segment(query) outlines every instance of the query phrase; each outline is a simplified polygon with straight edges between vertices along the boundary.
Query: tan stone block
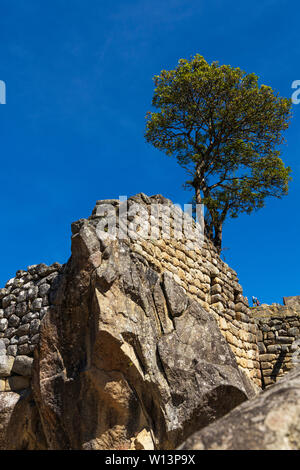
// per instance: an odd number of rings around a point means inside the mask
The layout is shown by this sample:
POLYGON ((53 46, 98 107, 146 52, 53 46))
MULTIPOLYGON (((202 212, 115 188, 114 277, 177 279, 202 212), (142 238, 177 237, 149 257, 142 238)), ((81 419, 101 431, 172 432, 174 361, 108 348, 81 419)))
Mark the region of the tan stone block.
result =
POLYGON ((211 284, 212 282, 212 285, 218 284, 222 286, 223 284, 224 286, 224 283, 220 278, 216 276, 216 277, 213 278, 211 284))
POLYGON ((162 252, 161 255, 161 259, 167 262, 168 262, 172 263, 173 261, 171 257, 169 256, 167 252, 162 252))
POLYGON ((246 360, 248 357, 248 351, 247 351, 244 349, 241 350, 242 354, 241 352, 241 357, 245 358, 246 360))
POLYGON ((242 330, 239 332, 239 338, 242 339, 240 340, 244 342, 247 341, 247 335, 246 331, 242 330))
POLYGON ((210 285, 208 284, 203 284, 202 283, 201 288, 203 291, 203 292, 208 293, 210 292, 210 285))
POLYGON ((195 254, 198 260, 202 255, 202 250, 198 247, 196 246, 194 250, 195 254))
POLYGON ((153 259, 152 257, 151 264, 155 266, 158 271, 158 272, 162 272, 163 268, 162 270, 162 264, 154 258, 153 259))
MULTIPOLYGON (((223 292, 227 293, 226 294, 226 296, 228 300, 228 302, 233 302, 234 304, 234 294, 233 294, 229 291, 226 289, 227 288, 223 286, 223 292)), ((234 310, 234 307, 233 308, 234 310)))
POLYGON ((159 238, 157 241, 157 246, 161 248, 161 249, 165 249, 166 248, 166 244, 164 239, 163 238, 159 238))
POLYGON ((249 325, 249 329, 250 333, 251 333, 257 337, 258 333, 258 328, 256 324, 250 323, 249 325))
POLYGON ((260 370, 256 368, 257 369, 254 369, 256 373, 256 377, 259 379, 263 378, 262 377, 261 371, 260 370))
POLYGON ((177 273, 177 274, 180 279, 185 280, 185 272, 179 267, 178 266, 177 273))
POLYGON ((222 330, 228 330, 228 326, 226 320, 222 317, 220 317, 219 321, 219 325, 222 330))
POLYGON ((134 251, 139 254, 143 255, 143 249, 140 244, 136 243, 135 242, 132 246, 133 251, 134 251))
POLYGON ((201 281, 200 283, 199 279, 193 279, 191 283, 197 287, 199 289, 201 289, 201 281))
POLYGON ((154 258, 145 251, 144 251, 142 255, 148 262, 152 263, 154 259, 154 258))
POLYGON ((197 297, 202 300, 202 301, 207 302, 207 298, 206 294, 201 291, 202 290, 197 287, 197 297))
POLYGON ((235 355, 239 357, 243 357, 243 351, 239 348, 234 347, 235 349, 235 355))
POLYGON ((181 261, 185 262, 186 258, 185 254, 180 250, 176 249, 176 255, 177 259, 179 259, 181 261))
POLYGON ((194 261, 189 258, 186 258, 185 262, 187 267, 190 268, 188 269, 194 268, 195 264, 194 261))
POLYGON ((248 359, 255 360, 257 357, 257 352, 253 350, 249 350, 248 352, 247 350, 247 355, 248 359))
POLYGON ((273 354, 261 354, 260 357, 260 361, 263 362, 271 362, 271 363, 275 361, 277 359, 277 355, 273 354))
POLYGON ((220 302, 216 302, 218 303, 211 304, 211 307, 212 309, 217 311, 218 312, 224 312, 225 308, 223 304, 220 302))
POLYGON ((4 392, 6 388, 6 380, 2 379, 0 379, 0 392, 4 392))
POLYGON ((172 264, 168 263, 164 263, 165 268, 164 271, 167 271, 171 273, 172 274, 176 274, 177 272, 177 271, 176 267, 172 264))
POLYGON ((155 246, 154 251, 154 256, 158 259, 162 258, 161 257, 161 252, 162 252, 160 248, 157 246, 155 246))
POLYGON ((263 373, 263 376, 266 377, 270 377, 274 375, 273 373, 273 369, 271 368, 269 369, 262 369, 263 373))
POLYGON ((199 280, 200 283, 204 283, 205 282, 205 278, 201 271, 199 270, 190 270, 191 273, 194 273, 193 278, 199 280))
POLYGON ((200 300, 199 302, 203 308, 207 311, 210 311, 210 305, 206 302, 200 300))
POLYGON ((212 295, 217 294, 221 294, 222 292, 222 288, 220 284, 214 284, 211 288, 211 293, 212 295))
POLYGON ((0 377, 6 377, 10 376, 13 365, 15 359, 13 356, 1 355, 0 356, 0 377))
POLYGON ((229 344, 233 345, 234 343, 234 341, 232 333, 230 331, 226 331, 226 339, 229 344))
POLYGON ((175 259, 171 259, 173 260, 171 261, 176 268, 178 268, 180 265, 180 263, 178 259, 176 257, 175 259))
POLYGON ((175 250, 177 249, 181 250, 182 246, 182 244, 179 240, 173 239, 172 242, 172 246, 175 250))
POLYGON ((150 244, 149 240, 142 240, 141 243, 142 248, 143 246, 144 251, 145 251, 152 256, 154 256, 155 250, 155 249, 151 243, 150 244))
POLYGON ((169 255, 170 257, 175 258, 176 256, 176 251, 173 247, 169 245, 170 246, 166 246, 166 251, 169 255))
POLYGON ((198 290, 194 285, 190 285, 188 289, 189 293, 197 295, 198 294, 198 290))
POLYGON ((196 251, 188 250, 184 250, 185 255, 186 253, 187 258, 191 259, 194 263, 197 262, 197 258, 198 258, 195 252, 196 251))
POLYGON ((186 264, 181 261, 180 260, 180 265, 181 269, 185 272, 185 278, 188 272, 189 274, 190 269, 186 264))
POLYGON ((269 386, 275 383, 275 380, 273 378, 269 377, 264 377, 264 382, 265 386, 269 386))
POLYGON ((237 358, 237 361, 238 365, 239 365, 245 369, 248 369, 248 361, 246 359, 242 358, 237 358))

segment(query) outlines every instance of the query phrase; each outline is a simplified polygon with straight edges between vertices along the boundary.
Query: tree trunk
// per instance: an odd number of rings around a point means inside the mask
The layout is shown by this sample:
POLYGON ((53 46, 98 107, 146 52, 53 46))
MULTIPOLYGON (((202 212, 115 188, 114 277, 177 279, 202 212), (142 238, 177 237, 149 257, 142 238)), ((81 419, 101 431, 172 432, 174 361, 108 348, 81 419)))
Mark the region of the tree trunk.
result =
POLYGON ((195 194, 196 204, 202 204, 202 200, 200 188, 197 185, 195 188, 195 194))
POLYGON ((208 238, 213 242, 214 242, 214 240, 213 227, 211 223, 205 222, 205 234, 207 237, 208 238))
POLYGON ((217 250, 218 254, 222 253, 221 252, 222 244, 222 223, 219 224, 215 226, 214 244, 217 250))

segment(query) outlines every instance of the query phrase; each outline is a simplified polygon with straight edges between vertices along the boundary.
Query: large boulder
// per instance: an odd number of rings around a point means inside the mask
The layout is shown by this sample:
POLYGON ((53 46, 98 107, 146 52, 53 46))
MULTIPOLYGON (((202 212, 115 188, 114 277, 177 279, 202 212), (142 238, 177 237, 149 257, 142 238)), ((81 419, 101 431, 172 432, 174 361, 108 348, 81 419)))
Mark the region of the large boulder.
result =
POLYGON ((189 437, 179 449, 184 450, 300 450, 300 368, 297 368, 267 390, 254 399, 242 404, 221 419, 189 437))
POLYGON ((46 449, 46 444, 37 408, 33 400, 32 394, 27 391, 22 393, 8 392, 4 392, 0 393, 0 450, 39 450, 46 449))
POLYGON ((33 392, 45 434, 47 449, 175 449, 193 432, 210 424, 255 394, 253 386, 238 367, 234 356, 221 333, 213 316, 208 313, 195 301, 191 300, 169 275, 162 276, 151 267, 144 258, 132 252, 125 241, 104 241, 98 238, 93 224, 85 219, 73 225, 72 255, 63 272, 57 279, 50 293, 52 307, 41 323, 39 348, 35 351, 33 371, 33 392))

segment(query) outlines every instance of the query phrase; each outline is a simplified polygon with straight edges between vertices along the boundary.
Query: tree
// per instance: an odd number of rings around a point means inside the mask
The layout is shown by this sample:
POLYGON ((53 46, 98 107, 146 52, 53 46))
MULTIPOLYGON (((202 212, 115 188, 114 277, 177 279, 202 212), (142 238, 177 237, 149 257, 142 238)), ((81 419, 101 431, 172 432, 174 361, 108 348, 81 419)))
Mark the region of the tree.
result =
POLYGON ((178 162, 190 175, 184 186, 194 189, 195 203, 206 205, 206 228, 217 249, 221 251, 223 223, 227 217, 236 217, 243 212, 249 213, 264 206, 265 199, 269 196, 280 198, 287 194, 291 168, 285 166, 280 157, 281 153, 278 147, 284 142, 283 131, 288 127, 291 114, 291 100, 281 97, 268 86, 258 84, 258 77, 252 73, 248 74, 240 69, 214 62, 210 64, 199 54, 189 60, 181 59, 174 70, 164 70, 158 75, 154 77, 155 87, 152 104, 159 111, 147 113, 145 139, 150 143, 167 154, 176 157, 178 162))

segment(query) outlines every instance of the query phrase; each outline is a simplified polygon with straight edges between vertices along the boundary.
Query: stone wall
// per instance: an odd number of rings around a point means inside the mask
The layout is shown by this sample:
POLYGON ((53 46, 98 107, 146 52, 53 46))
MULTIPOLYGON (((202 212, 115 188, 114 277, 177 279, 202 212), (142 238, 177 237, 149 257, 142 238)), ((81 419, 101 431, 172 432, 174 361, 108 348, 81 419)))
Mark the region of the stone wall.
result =
POLYGON ((258 340, 260 365, 262 374, 262 386, 267 387, 273 384, 279 378, 292 369, 299 360, 298 353, 300 344, 300 309, 295 302, 292 303, 285 300, 286 306, 277 304, 269 305, 263 305, 253 309, 253 313, 258 329, 258 340))
MULTIPOLYGON (((297 313, 298 297, 285 298, 286 306, 273 305, 250 309, 236 274, 218 255, 214 246, 209 240, 203 239, 197 246, 184 236, 179 237, 174 224, 168 234, 163 230, 166 215, 154 217, 150 209, 154 203, 171 209, 171 218, 175 219, 176 214, 182 215, 182 211, 160 195, 149 197, 143 194, 139 194, 122 203, 127 205, 129 212, 138 203, 148 212, 151 221, 161 236, 145 236, 142 218, 137 230, 138 234, 129 232, 129 237, 124 241, 137 256, 142 256, 159 274, 168 273, 185 291, 189 296, 196 299, 205 310, 215 317, 222 333, 231 347, 240 368, 259 386, 268 386, 293 366, 292 355, 300 329, 300 307, 297 313)), ((18 271, 15 277, 7 282, 5 288, 0 289, 0 391, 23 388, 28 381, 31 359, 34 350, 39 342, 39 329, 41 321, 50 308, 51 286, 58 281, 64 266, 55 263, 49 267, 43 264, 28 267, 28 271, 18 271), (24 382, 17 377, 23 374, 24 382), (20 363, 28 365, 21 368, 20 363)), ((97 230, 105 215, 117 220, 122 208, 118 200, 98 201, 89 220, 97 230)), ((72 230, 75 234, 83 219, 72 224, 72 230)), ((128 216, 132 224, 136 221, 135 216, 128 216)), ((194 229, 196 224, 191 218, 190 222, 194 229)))
POLYGON ((17 272, 15 277, 11 279, 6 283, 5 288, 0 289, 0 391, 7 391, 24 389, 29 384, 30 368, 34 349, 39 342, 39 335, 40 323, 43 318, 49 309, 49 293, 52 284, 56 279, 63 267, 59 263, 55 263, 50 266, 43 264, 29 266, 27 271, 21 270, 17 272), (23 364, 22 368, 19 364, 23 364))
MULTIPOLYGON (((171 273, 175 281, 182 286, 189 295, 197 300, 203 308, 215 316, 222 332, 236 357, 237 362, 241 369, 261 387, 261 375, 259 363, 259 355, 257 343, 257 326, 249 310, 248 301, 243 295, 243 290, 238 281, 237 274, 219 257, 214 246, 206 239, 198 247, 190 246, 190 241, 184 238, 178 239, 174 230, 170 229, 170 238, 145 238, 141 236, 134 240, 130 239, 128 243, 133 251, 142 256, 160 273, 167 272, 171 273)), ((152 204, 160 204, 173 207, 172 202, 159 195, 149 197, 143 194, 128 199, 127 203, 129 211, 134 204, 141 204, 149 211, 152 204)), ((119 200, 109 201, 98 201, 90 220, 94 221, 96 227, 104 211, 102 206, 108 203, 113 207, 118 215, 119 205, 119 200)), ((156 225, 162 233, 162 218, 157 218, 156 225)))

